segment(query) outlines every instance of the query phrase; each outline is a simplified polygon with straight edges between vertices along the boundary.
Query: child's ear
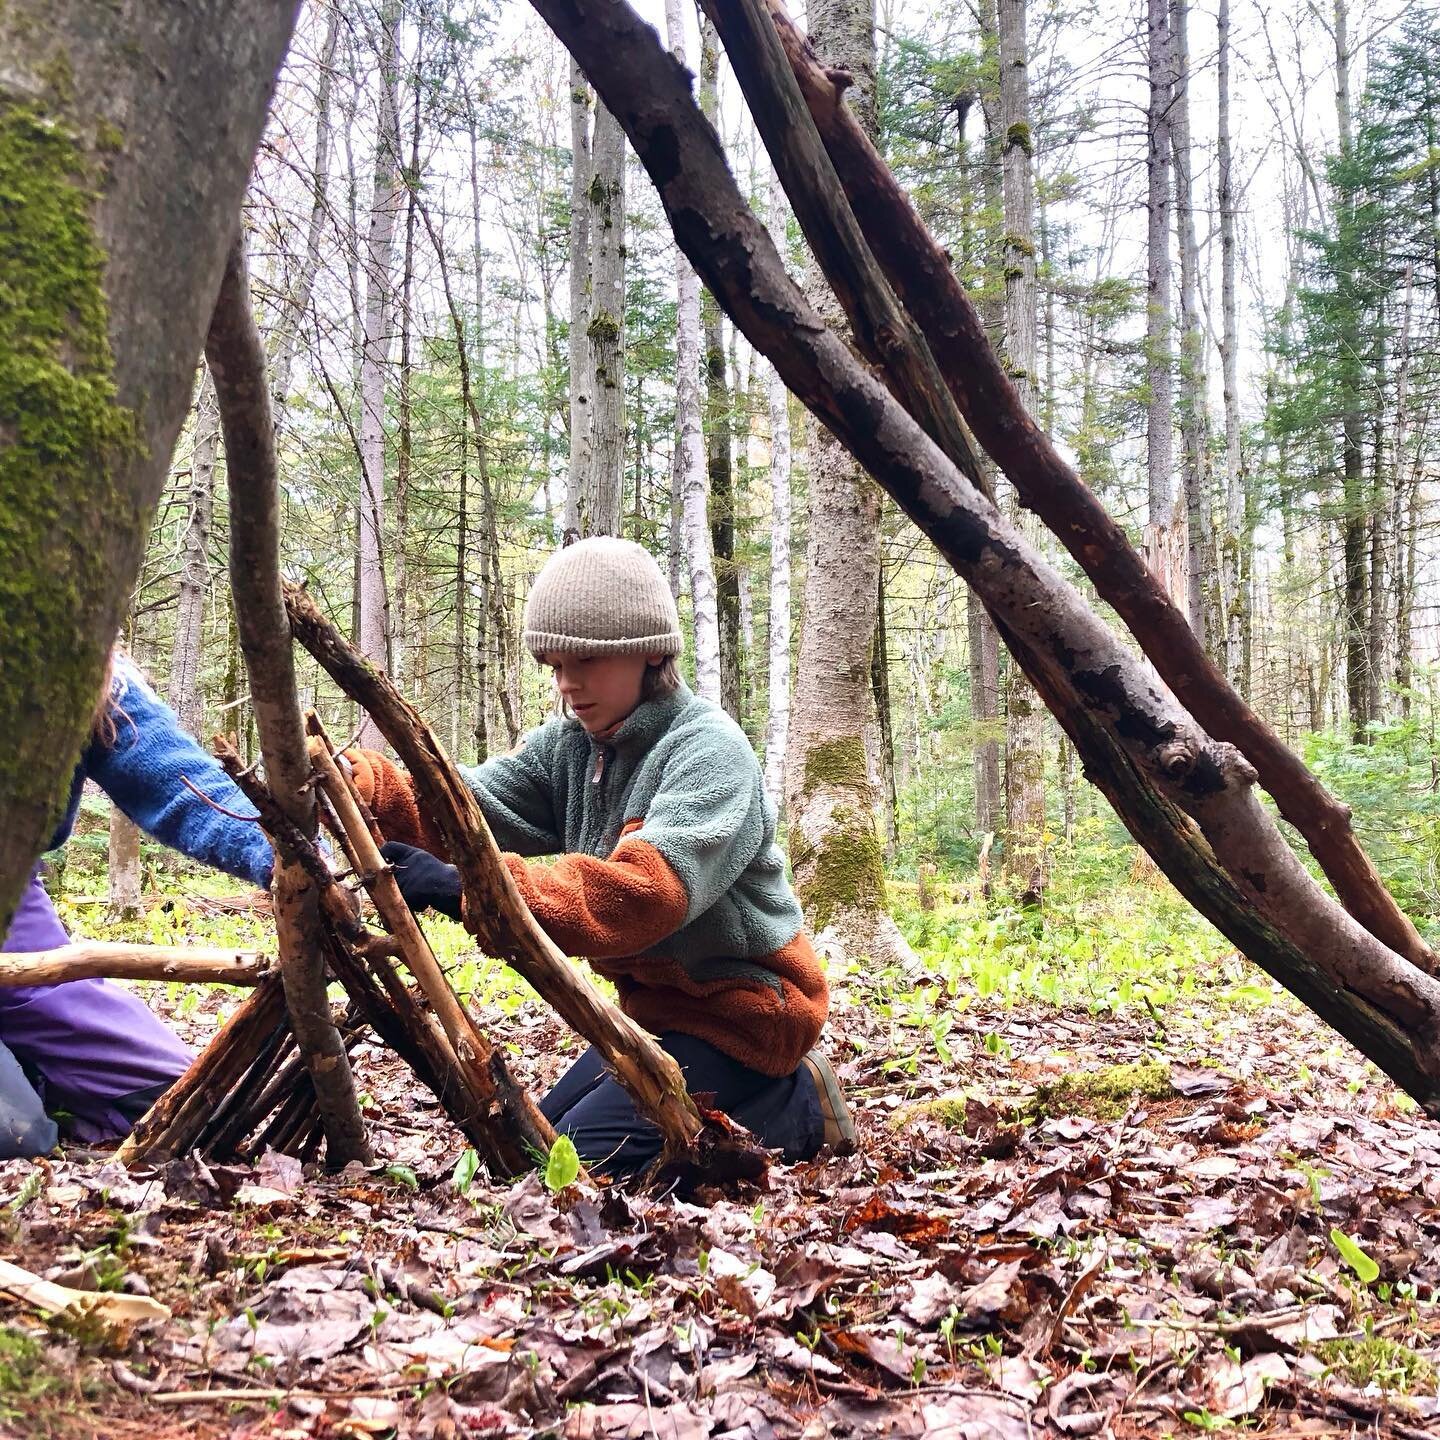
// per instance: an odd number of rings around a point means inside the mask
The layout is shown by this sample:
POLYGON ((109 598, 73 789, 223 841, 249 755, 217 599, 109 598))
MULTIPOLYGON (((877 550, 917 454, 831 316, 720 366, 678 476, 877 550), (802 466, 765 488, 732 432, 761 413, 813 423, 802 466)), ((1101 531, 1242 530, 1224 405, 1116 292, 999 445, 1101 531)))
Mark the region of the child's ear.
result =
POLYGON ((647 665, 652 668, 657 668, 664 664, 667 657, 663 654, 647 654, 646 659, 647 665))

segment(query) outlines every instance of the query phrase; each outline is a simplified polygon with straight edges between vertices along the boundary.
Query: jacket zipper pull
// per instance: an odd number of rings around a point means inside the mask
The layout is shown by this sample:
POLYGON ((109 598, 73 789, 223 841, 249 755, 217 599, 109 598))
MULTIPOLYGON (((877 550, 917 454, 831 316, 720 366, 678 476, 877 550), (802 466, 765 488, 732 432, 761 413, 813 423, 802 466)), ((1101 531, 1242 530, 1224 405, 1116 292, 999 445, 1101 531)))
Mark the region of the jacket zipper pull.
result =
POLYGON ((605 762, 605 751, 603 747, 597 747, 596 762, 591 781, 592 786, 598 786, 602 778, 605 762))

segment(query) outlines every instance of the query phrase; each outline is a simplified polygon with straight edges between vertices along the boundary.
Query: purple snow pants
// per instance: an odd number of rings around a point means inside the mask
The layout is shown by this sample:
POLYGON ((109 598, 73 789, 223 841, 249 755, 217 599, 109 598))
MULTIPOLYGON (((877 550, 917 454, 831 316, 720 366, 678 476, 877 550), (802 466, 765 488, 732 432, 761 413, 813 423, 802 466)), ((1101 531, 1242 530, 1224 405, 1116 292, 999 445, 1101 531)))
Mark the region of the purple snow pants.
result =
MULTIPOLYGON (((91 979, 46 986, 0 988, 0 1157, 44 1153, 56 1143, 55 1127, 46 1112, 64 1114, 67 1130, 85 1142, 127 1134, 134 1121, 188 1066, 194 1054, 136 995, 109 981, 91 979)), ((1 950, 8 952, 40 951, 67 944, 69 939, 36 872, 27 886, 1 950)))

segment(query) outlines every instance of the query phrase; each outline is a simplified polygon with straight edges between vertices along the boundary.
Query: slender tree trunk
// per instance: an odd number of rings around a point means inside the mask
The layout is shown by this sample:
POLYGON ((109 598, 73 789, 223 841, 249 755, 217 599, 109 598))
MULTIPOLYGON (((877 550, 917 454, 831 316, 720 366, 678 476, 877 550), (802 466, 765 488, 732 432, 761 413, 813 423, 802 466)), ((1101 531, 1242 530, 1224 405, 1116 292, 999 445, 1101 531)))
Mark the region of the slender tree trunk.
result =
POLYGON ((624 384, 625 346, 625 240, 626 236, 625 139, 623 131, 603 105, 597 104, 593 140, 593 172, 589 192, 591 212, 592 283, 588 335, 593 374, 592 431, 593 470, 590 495, 581 501, 580 534, 620 535, 623 509, 625 430, 624 384))
POLYGON ((108 917, 112 920, 129 920, 139 915, 142 907, 141 874, 141 833, 139 827, 125 815, 118 806, 112 805, 110 811, 108 842, 108 917))
POLYGON ((303 256, 282 306, 270 340, 272 384, 277 438, 284 429, 292 368, 304 315, 309 308, 320 261, 320 250, 328 204, 328 187, 332 145, 331 108, 334 68, 340 30, 341 6, 338 0, 329 0, 326 28, 318 61, 319 67, 316 89, 316 128, 315 155, 312 176, 312 204, 307 224, 303 256))
MULTIPOLYGON (((1147 417, 1148 539, 1152 566, 1174 596, 1173 576, 1163 562, 1174 517, 1173 460, 1173 387, 1171 341, 1171 289, 1170 234, 1172 142, 1170 120, 1173 86, 1173 66, 1168 0, 1147 0, 1149 88, 1147 175, 1148 179, 1147 301, 1146 368, 1148 394, 1147 417)), ((1183 591, 1177 598, 1184 603, 1183 591)))
MULTIPOLYGON (((701 371, 702 359, 700 283, 693 270, 677 247, 675 265, 678 302, 676 341, 676 435, 671 494, 679 499, 684 558, 689 576, 693 618, 696 689, 699 694, 719 705, 722 701, 716 582, 708 517, 707 474, 701 416, 701 371)), ((686 63, 684 27, 680 0, 665 0, 667 45, 682 65, 686 63)))
POLYGON ((1409 441, 1409 386, 1414 283, 1414 264, 1406 264, 1397 362, 1392 533, 1394 548, 1393 578, 1396 658, 1394 675, 1403 717, 1409 718, 1411 705, 1409 693, 1412 681, 1412 614, 1416 557, 1415 511, 1419 485, 1413 480, 1406 482, 1407 469, 1418 476, 1420 466, 1411 467, 1408 457, 1409 441))
MULTIPOLYGON (((790 711, 791 623, 791 489, 792 450, 788 392, 772 365, 765 366, 767 408, 770 434, 770 567, 768 645, 768 693, 764 769, 766 793, 777 806, 783 804, 787 735, 790 711)), ((785 215, 784 191, 772 171, 770 187, 769 221, 772 234, 782 229, 785 215)))
MULTIPOLYGON (((705 421, 706 463, 709 488, 709 520, 716 587, 721 705, 739 723, 742 719, 740 685, 740 621, 739 582, 735 557, 735 489, 732 456, 732 412, 725 351, 723 316, 707 291, 701 299, 706 386, 705 421)), ((702 112, 719 133, 718 94, 719 49, 713 24, 702 16, 699 100, 702 112)))
POLYGON ((580 67, 572 60, 570 70, 571 172, 569 237, 570 243, 569 320, 569 458, 564 527, 567 536, 581 534, 581 503, 593 473, 591 426, 593 411, 594 367, 591 358, 589 337, 591 281, 591 123, 592 93, 580 67))
POLYGON ((203 698, 199 683, 203 613, 209 575, 209 540, 213 514, 213 485, 220 419, 209 369, 203 369, 197 405, 189 491, 188 520, 182 544, 180 585, 167 698, 187 730, 198 738, 203 724, 203 698))
MULTIPOLYGON (((976 736, 973 753, 975 829, 980 836, 997 833, 1002 823, 1000 684, 1000 646, 994 625, 973 591, 966 587, 966 600, 971 716, 976 736)), ((967 253, 995 253, 989 242, 988 227, 975 222, 974 175, 978 168, 986 212, 998 216, 1003 209, 999 148, 987 141, 987 152, 978 166, 973 163, 965 129, 970 106, 958 108, 958 146, 962 176, 962 211, 966 220, 964 242, 967 253)), ((987 284, 981 304, 988 333, 997 350, 1003 338, 1003 304, 996 286, 987 284)), ((987 133, 999 129, 997 97, 987 91, 980 96, 987 116, 987 133)), ((993 6, 983 12, 987 19, 993 17, 993 6)))
POLYGON ((1218 0, 1218 98, 1217 181, 1222 273, 1221 284, 1222 319, 1221 352, 1226 459, 1225 530, 1221 551, 1221 589, 1225 644, 1224 667, 1228 678, 1247 698, 1250 692, 1247 639, 1250 627, 1249 558, 1254 539, 1246 522, 1246 470, 1242 448, 1238 374, 1239 335, 1236 293, 1236 212, 1230 122, 1231 89, 1230 0, 1218 0))
MULTIPOLYGON (((1364 410, 1361 392, 1360 325, 1354 290, 1353 243, 1344 237, 1354 228, 1354 201, 1347 178, 1335 193, 1335 220, 1343 272, 1337 277, 1342 306, 1341 351, 1336 368, 1342 451, 1342 544, 1344 567, 1345 684, 1350 732, 1354 744, 1368 739, 1369 707, 1369 653, 1368 488, 1365 482, 1363 446, 1364 410)), ((1349 161, 1353 146, 1347 0, 1334 0, 1333 23, 1339 149, 1342 161, 1349 161)))
MULTIPOLYGON (((812 420, 807 424, 809 517, 803 619, 788 742, 785 786, 789 844, 797 891, 811 927, 844 954, 880 965, 910 958, 909 949, 886 911, 885 874, 876 817, 878 797, 867 766, 864 737, 871 710, 871 660, 880 572, 880 493, 830 431, 812 420)), ((874 11, 868 0, 815 0, 809 11, 809 35, 818 52, 855 76, 846 99, 868 134, 876 134, 874 11)), ((811 300, 828 324, 844 327, 844 312, 817 268, 806 283, 811 300)))
POLYGON ((0 263, 0 541, 0 611, 6 625, 0 709, 7 758, 0 775, 0 932, 4 928, 58 815, 90 723, 110 649, 140 564, 149 525, 193 391, 195 362, 297 5, 250 0, 224 5, 98 7, 73 0, 9 0, 0 13, 0 191, 6 195, 0 263))
POLYGON ((1372 431, 1370 492, 1367 519, 1368 538, 1367 617, 1367 713, 1374 722, 1384 719, 1383 686, 1387 617, 1384 530, 1391 510, 1387 499, 1386 436, 1390 421, 1385 401, 1388 358, 1387 334, 1382 311, 1375 335, 1373 369, 1374 400, 1371 418, 1372 431))
MULTIPOLYGON (((362 469, 359 514, 359 645, 362 651, 389 673, 392 662, 389 643, 391 630, 383 554, 385 535, 385 392, 393 307, 393 246, 396 223, 403 204, 397 106, 397 37, 401 0, 383 0, 374 44, 379 64, 378 123, 369 228, 364 260, 365 286, 364 335, 361 368, 361 435, 362 469)), ((368 717, 360 733, 361 744, 378 745, 379 735, 368 717)))
POLYGON ((1219 628, 1215 616, 1210 481, 1207 453, 1208 423, 1205 349, 1199 302, 1200 262, 1194 215, 1192 153, 1189 107, 1190 56, 1188 38, 1189 0, 1171 0, 1172 71, 1174 86, 1171 114, 1175 207, 1180 261, 1180 427, 1182 447, 1182 491, 1186 521, 1186 603, 1190 624, 1200 642, 1213 656, 1218 653, 1219 628))
MULTIPOLYGON (((401 181, 404 189, 405 220, 399 310, 400 334, 399 372, 397 379, 397 445, 395 483, 395 524, 390 556, 393 625, 391 631, 391 664, 394 673, 413 695, 423 682, 424 668, 416 665, 407 675, 406 665, 410 646, 409 608, 410 568, 408 556, 410 497, 413 461, 412 347, 414 266, 417 190, 420 183, 421 83, 418 73, 414 81, 408 165, 401 181)), ((423 58, 424 29, 423 18, 416 56, 417 67, 423 58)))
MULTIPOLYGON (((1027 410, 1034 407, 1037 352, 1037 325, 1032 126, 1030 118, 1026 0, 999 0, 994 13, 998 64, 1002 200, 1005 236, 1002 262, 1004 281, 1004 360, 1027 410)), ((1010 665, 1008 679, 1005 772, 1006 826, 1004 868, 1026 903, 1038 903, 1045 888, 1045 712, 1019 665, 1010 665)), ((1034 544, 1042 532, 1037 519, 1010 503, 1010 515, 1034 544)))
POLYGON ((886 623, 883 556, 877 592, 877 623, 871 658, 871 686, 875 709, 881 785, 881 799, 885 822, 884 826, 888 849, 899 843, 895 750, 891 698, 889 650, 886 623))

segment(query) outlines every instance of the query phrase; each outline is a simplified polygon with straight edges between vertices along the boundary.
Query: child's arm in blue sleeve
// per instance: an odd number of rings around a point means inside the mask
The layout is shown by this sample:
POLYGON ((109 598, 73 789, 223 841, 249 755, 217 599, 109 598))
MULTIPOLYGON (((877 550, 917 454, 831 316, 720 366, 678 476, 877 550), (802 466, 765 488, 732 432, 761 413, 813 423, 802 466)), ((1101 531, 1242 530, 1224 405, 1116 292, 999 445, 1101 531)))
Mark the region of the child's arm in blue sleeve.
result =
POLYGON ((177 717, 128 662, 117 667, 118 690, 113 717, 117 731, 113 745, 93 740, 83 761, 87 773, 136 824, 159 841, 194 859, 261 886, 268 885, 273 864, 272 850, 258 824, 225 814, 188 788, 185 779, 218 805, 243 816, 254 815, 254 807, 215 759, 184 731, 177 717))

